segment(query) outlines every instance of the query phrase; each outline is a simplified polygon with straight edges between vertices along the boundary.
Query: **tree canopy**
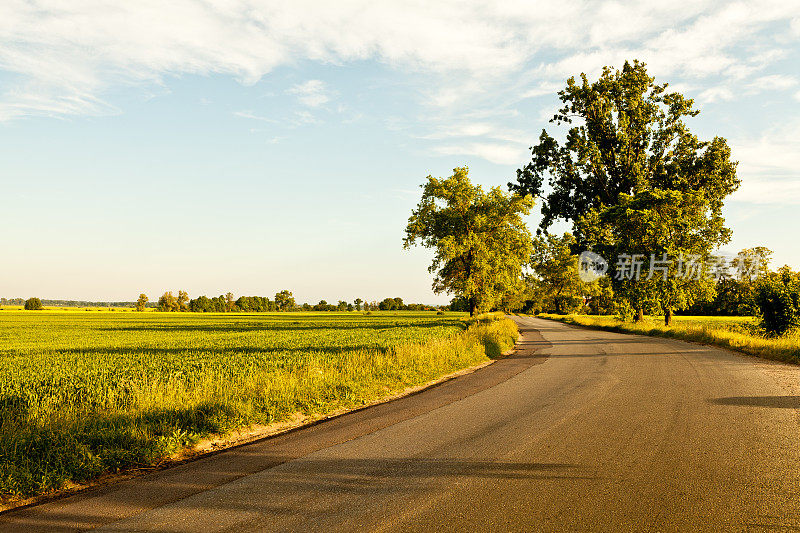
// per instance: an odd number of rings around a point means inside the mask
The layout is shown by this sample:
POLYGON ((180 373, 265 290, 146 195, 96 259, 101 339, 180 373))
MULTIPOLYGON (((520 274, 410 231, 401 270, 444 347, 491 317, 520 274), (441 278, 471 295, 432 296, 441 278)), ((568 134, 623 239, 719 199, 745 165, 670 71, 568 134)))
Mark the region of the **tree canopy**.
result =
POLYGON ((781 335, 795 327, 800 326, 800 273, 792 271, 787 265, 774 272, 769 272, 759 279, 755 286, 755 300, 761 325, 770 335, 781 335))
POLYGON ((434 249, 434 257, 429 271, 435 275, 432 289, 437 293, 446 292, 468 299, 471 314, 494 307, 506 294, 519 290, 523 266, 528 262, 531 251, 531 237, 522 217, 530 212, 534 202, 530 196, 510 196, 497 187, 486 191, 470 182, 467 167, 454 168, 453 175, 445 179, 428 176, 423 188, 422 198, 409 219, 403 245, 406 249, 417 244, 434 249))
POLYGON ((137 311, 142 312, 144 311, 149 300, 146 294, 142 293, 141 293, 138 298, 135 306, 137 311))
POLYGON ((561 219, 572 223, 577 247, 589 248, 605 256, 612 266, 615 293, 628 301, 641 314, 644 307, 659 307, 669 319, 674 308, 682 309, 709 291, 705 279, 678 281, 676 277, 680 257, 697 256, 700 261, 708 261, 712 251, 729 240, 731 232, 725 227, 722 212, 724 198, 737 189, 739 182, 727 142, 721 136, 704 142, 690 132, 685 120, 698 114, 693 101, 676 92, 669 92, 666 84, 658 84, 648 75, 644 64, 634 60, 618 71, 606 66, 597 81, 592 82, 582 73, 579 83, 572 77, 559 95, 562 105, 550 123, 569 126, 562 143, 543 129, 537 145, 531 148, 532 160, 517 172, 517 182, 508 185, 517 194, 529 194, 543 199, 540 231, 546 231, 554 221, 561 219), (621 255, 640 256, 646 259, 641 269, 643 276, 636 280, 617 275, 617 258, 621 255), (666 279, 651 276, 650 270, 655 258, 664 259, 664 253, 673 261, 666 279))
POLYGON ((33 297, 26 300, 24 304, 24 310, 42 310, 43 306, 41 300, 37 297, 33 297))

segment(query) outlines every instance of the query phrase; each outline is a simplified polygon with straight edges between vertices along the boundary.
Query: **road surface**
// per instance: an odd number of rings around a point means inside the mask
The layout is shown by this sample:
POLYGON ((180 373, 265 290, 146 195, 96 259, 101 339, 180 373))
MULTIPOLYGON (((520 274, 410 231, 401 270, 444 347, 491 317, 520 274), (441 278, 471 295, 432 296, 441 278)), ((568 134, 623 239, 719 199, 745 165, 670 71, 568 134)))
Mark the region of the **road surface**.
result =
POLYGON ((518 354, 418 394, 123 483, 0 516, 0 531, 77 530, 170 532, 175 531, 326 531, 531 530, 788 531, 800 529, 800 367, 774 363, 685 342, 580 329, 539 319, 517 319, 525 335, 518 354))

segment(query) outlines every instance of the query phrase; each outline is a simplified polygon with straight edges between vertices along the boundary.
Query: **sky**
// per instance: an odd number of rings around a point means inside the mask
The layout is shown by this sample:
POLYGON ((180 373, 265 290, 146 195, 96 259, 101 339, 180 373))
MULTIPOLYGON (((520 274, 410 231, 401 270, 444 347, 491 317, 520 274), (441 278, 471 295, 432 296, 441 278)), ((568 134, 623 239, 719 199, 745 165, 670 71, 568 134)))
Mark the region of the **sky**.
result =
MULTIPOLYGON (((726 203, 725 215, 734 237, 725 252, 763 244, 775 251, 773 266, 800 264, 800 1, 719 2, 702 0, 663 2, 572 1, 545 2, 253 1, 243 0, 103 1, 0 1, 0 296, 132 301, 143 291, 153 300, 166 290, 187 290, 192 297, 225 293, 271 296, 281 289, 291 289, 298 301, 378 300, 398 295, 408 302, 445 303, 450 296, 432 294, 428 249, 402 250, 403 231, 427 175, 448 176, 454 167, 467 165, 474 183, 504 187, 530 157, 529 149, 544 127, 556 135, 563 131, 547 122, 559 105, 556 93, 571 75, 597 76, 603 66, 621 67, 625 60, 643 60, 652 76, 694 99, 702 114, 688 122, 700 138, 725 137, 731 145, 743 186, 726 203)), ((528 223, 534 229, 539 218, 537 205, 528 223)))

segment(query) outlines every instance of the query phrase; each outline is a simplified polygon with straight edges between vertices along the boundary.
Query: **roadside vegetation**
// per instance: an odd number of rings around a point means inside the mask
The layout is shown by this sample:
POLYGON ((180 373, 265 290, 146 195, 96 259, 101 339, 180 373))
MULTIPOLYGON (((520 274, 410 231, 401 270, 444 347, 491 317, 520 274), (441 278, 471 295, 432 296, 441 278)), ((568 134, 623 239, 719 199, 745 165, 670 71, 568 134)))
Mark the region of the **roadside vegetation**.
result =
POLYGON ((203 438, 254 425, 291 420, 298 416, 313 417, 366 404, 495 357, 512 347, 518 335, 514 323, 497 314, 469 319, 462 313, 356 313, 209 314, 38 312, 6 311, 0 324, 0 492, 8 497, 44 492, 96 477, 102 473, 151 466, 203 438))
POLYGON ((564 315, 541 313, 539 317, 606 331, 672 338, 728 348, 763 358, 796 364, 800 363, 800 334, 793 332, 778 337, 766 335, 758 325, 758 319, 754 317, 724 317, 676 316, 670 326, 666 326, 657 318, 645 317, 643 321, 633 322, 621 320, 612 316, 564 315))

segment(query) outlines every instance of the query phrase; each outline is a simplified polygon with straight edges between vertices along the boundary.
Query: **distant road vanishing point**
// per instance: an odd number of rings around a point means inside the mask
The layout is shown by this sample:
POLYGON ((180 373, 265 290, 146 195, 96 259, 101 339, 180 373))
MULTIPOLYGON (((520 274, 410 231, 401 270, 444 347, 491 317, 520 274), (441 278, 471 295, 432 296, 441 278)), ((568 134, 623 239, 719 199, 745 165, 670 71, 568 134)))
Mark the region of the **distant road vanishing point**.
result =
POLYGON ((1 531, 214 531, 301 531, 557 530, 784 531, 800 529, 800 367, 764 361, 722 350, 678 341, 587 330, 534 318, 515 318, 524 335, 516 355, 417 394, 152 474, 0 516, 1 531))

